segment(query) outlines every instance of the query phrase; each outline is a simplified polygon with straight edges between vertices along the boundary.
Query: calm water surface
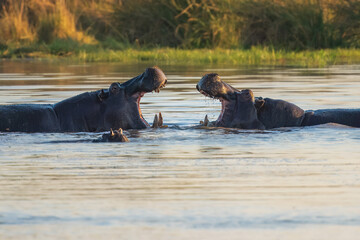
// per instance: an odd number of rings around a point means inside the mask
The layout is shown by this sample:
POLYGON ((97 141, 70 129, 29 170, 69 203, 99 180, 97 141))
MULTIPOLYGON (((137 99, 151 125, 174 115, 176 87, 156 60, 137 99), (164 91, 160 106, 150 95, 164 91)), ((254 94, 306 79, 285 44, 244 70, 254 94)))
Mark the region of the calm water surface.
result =
MULTIPOLYGON (((332 108, 360 108, 360 64, 317 69, 281 68, 259 68, 229 67, 160 66, 168 76, 168 86, 158 94, 147 94, 141 101, 141 107, 146 119, 151 122, 155 113, 162 111, 167 129, 152 129, 125 131, 131 142, 127 143, 92 143, 91 140, 100 137, 102 133, 0 133, 0 239, 357 239, 360 233, 360 129, 331 124, 311 127, 275 129, 271 131, 223 130, 191 129, 208 113, 211 120, 215 120, 220 112, 220 103, 206 98, 196 91, 195 85, 204 73, 218 72, 223 79, 239 89, 251 88, 256 96, 279 98, 290 101, 305 109, 332 108)), ((35 103, 54 103, 83 92, 106 88, 113 82, 124 81, 143 72, 147 65, 95 64, 76 65, 33 62, 6 62, 0 62, 0 104, 35 103)))

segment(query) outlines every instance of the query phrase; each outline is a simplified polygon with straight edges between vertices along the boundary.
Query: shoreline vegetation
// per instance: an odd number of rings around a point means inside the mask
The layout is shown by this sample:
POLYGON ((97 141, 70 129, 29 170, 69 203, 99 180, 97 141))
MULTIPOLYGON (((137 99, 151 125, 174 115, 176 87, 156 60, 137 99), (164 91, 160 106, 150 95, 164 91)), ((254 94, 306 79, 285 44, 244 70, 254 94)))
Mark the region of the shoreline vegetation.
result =
POLYGON ((0 59, 19 59, 58 60, 90 62, 147 62, 173 64, 220 64, 253 65, 289 65, 309 67, 318 67, 337 64, 352 64, 360 62, 360 1, 356 0, 181 0, 90 0, 0 0, 0 59))
POLYGON ((33 47, 0 50, 0 57, 4 59, 26 59, 56 61, 93 62, 112 62, 135 63, 144 63, 149 62, 157 64, 212 64, 235 65, 258 65, 287 66, 310 67, 323 67, 331 65, 344 64, 360 64, 360 49, 345 49, 341 48, 335 49, 306 50, 298 51, 277 50, 267 47, 253 47, 249 49, 187 49, 165 48, 140 49, 136 48, 129 48, 120 50, 101 48, 97 46, 91 46, 75 48, 60 48, 54 51, 47 45, 33 47))

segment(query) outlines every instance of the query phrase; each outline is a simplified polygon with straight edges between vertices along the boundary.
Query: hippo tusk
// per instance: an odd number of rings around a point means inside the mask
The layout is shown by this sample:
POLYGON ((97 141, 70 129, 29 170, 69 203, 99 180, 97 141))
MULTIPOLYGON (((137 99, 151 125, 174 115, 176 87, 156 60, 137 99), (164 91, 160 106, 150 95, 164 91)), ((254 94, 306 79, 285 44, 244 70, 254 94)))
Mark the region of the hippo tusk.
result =
POLYGON ((163 118, 161 112, 159 112, 159 124, 158 122, 159 127, 162 127, 163 125, 163 118))
POLYGON ((155 114, 153 123, 152 128, 158 128, 159 126, 159 119, 157 114, 155 114))
POLYGON ((208 126, 209 122, 208 115, 206 115, 203 123, 205 125, 203 126, 208 126))

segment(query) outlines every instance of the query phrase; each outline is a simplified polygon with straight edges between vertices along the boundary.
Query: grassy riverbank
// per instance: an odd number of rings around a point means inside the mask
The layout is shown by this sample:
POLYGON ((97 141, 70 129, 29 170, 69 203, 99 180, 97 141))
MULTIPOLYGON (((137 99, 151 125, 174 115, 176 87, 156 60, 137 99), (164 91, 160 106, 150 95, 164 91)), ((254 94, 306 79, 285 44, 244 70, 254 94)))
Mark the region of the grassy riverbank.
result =
POLYGON ((64 59, 89 62, 101 61, 138 62, 148 61, 162 63, 217 64, 272 65, 323 66, 334 64, 359 62, 360 40, 360 1, 356 0, 175 0, 134 0, 130 1, 120 0, 75 0, 71 1, 59 0, 0 0, 0 58, 29 58, 64 59))
POLYGON ((3 48, 0 52, 0 58, 13 59, 37 59, 58 60, 88 62, 123 62, 130 63, 149 62, 157 64, 222 64, 245 65, 287 65, 307 67, 320 67, 337 64, 349 64, 360 63, 360 49, 340 49, 313 50, 295 51, 277 50, 267 47, 253 47, 249 49, 224 49, 220 48, 212 49, 194 49, 190 50, 171 48, 153 48, 149 49, 143 48, 125 48, 119 45, 118 48, 109 48, 99 45, 80 45, 75 42, 71 43, 67 43, 47 45, 42 44, 33 46, 13 48, 3 48))

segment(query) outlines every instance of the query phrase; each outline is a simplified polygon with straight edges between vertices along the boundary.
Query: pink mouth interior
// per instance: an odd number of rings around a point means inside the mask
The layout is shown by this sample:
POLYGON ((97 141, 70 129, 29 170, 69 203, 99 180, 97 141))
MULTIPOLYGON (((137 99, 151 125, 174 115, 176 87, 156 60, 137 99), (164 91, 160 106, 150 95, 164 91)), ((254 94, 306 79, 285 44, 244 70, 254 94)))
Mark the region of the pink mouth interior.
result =
POLYGON ((146 92, 139 92, 134 95, 138 95, 137 100, 137 105, 140 118, 146 126, 150 126, 147 121, 143 118, 142 112, 140 106, 140 102, 141 98, 145 95, 146 92))
POLYGON ((221 106, 222 106, 220 114, 217 120, 216 121, 217 123, 221 121, 223 117, 225 110, 226 102, 227 101, 223 99, 221 98, 220 97, 221 106))

